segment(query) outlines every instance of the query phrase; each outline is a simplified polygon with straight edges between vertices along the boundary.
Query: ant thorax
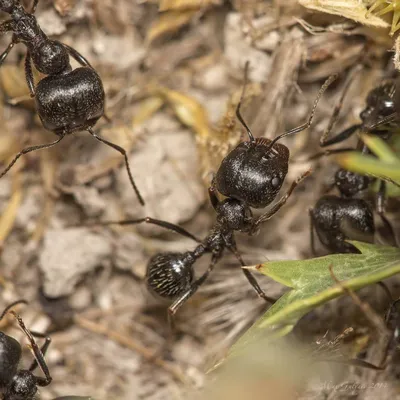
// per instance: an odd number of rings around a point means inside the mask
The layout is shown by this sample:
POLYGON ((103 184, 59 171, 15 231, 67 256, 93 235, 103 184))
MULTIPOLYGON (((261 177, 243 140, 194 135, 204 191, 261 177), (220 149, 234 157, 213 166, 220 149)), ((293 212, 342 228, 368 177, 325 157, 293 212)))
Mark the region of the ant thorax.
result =
POLYGON ((253 141, 246 141, 241 143, 224 158, 218 171, 215 180, 218 191, 227 197, 231 197, 242 201, 254 208, 263 208, 270 204, 276 197, 281 188, 288 171, 289 151, 287 147, 280 143, 275 143, 272 148, 270 139, 258 138, 253 141))

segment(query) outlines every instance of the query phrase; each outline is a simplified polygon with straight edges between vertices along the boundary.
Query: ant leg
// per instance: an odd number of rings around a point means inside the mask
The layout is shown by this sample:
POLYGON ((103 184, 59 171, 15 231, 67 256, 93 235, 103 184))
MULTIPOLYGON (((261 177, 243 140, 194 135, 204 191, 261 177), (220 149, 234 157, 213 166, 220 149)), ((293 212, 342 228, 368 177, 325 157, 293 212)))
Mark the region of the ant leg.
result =
POLYGON ((320 147, 324 147, 339 143, 347 139, 353 135, 357 130, 361 128, 361 124, 355 124, 346 129, 329 139, 330 140, 323 139, 324 135, 321 137, 320 142, 320 147))
POLYGON ((111 221, 99 222, 84 224, 84 226, 93 226, 116 225, 131 225, 143 223, 147 223, 156 225, 172 231, 189 238, 201 244, 201 240, 183 228, 177 225, 170 223, 169 222, 151 218, 152 217, 146 217, 139 219, 131 220, 111 221))
POLYGON ((0 56, 0 66, 1 66, 11 50, 14 47, 15 43, 13 42, 11 42, 6 49, 0 56))
POLYGON ((31 57, 29 50, 28 50, 26 54, 25 63, 25 75, 27 83, 30 93, 31 98, 35 97, 35 87, 33 74, 32 70, 31 57))
POLYGON ((385 349, 381 360, 378 365, 377 365, 361 360, 353 359, 355 360, 349 360, 350 364, 362 366, 373 369, 380 370, 385 369, 389 353, 389 346, 392 341, 393 332, 390 332, 386 325, 383 322, 382 318, 370 307, 368 303, 362 302, 358 295, 350 289, 345 286, 333 273, 333 265, 331 264, 329 268, 332 279, 340 286, 342 290, 350 296, 354 302, 360 309, 369 321, 370 325, 374 328, 377 333, 377 338, 386 341, 385 349))
MULTIPOLYGON (((45 342, 40 349, 41 352, 43 356, 44 357, 51 343, 51 338, 41 333, 34 331, 30 331, 33 337, 40 338, 44 338, 45 340, 45 342)), ((38 365, 38 361, 37 363, 36 358, 32 363, 30 367, 29 366, 29 371, 33 372, 37 367, 38 365)))
POLYGON ((330 76, 324 83, 321 87, 317 95, 307 121, 299 126, 291 129, 287 131, 273 139, 269 145, 269 149, 271 149, 277 141, 287 136, 299 133, 310 127, 314 118, 315 112, 320 99, 329 86, 337 79, 338 75, 339 74, 335 74, 330 76))
POLYGON ((28 302, 26 300, 22 299, 15 301, 7 306, 4 310, 0 315, 0 322, 4 317, 4 316, 8 313, 10 309, 19 304, 28 304, 28 302))
POLYGON ((257 230, 260 224, 270 219, 273 215, 279 211, 282 206, 286 203, 288 199, 291 195, 294 190, 298 185, 301 182, 308 176, 311 174, 311 170, 307 170, 296 179, 291 185, 289 189, 284 196, 282 196, 278 202, 274 204, 272 208, 264 214, 259 217, 253 222, 250 234, 254 234, 257 230))
POLYGON ((396 235, 392 226, 388 220, 385 215, 385 209, 386 187, 386 182, 382 180, 381 180, 379 189, 376 198, 376 206, 377 212, 386 228, 390 233, 391 238, 392 242, 396 247, 397 245, 396 235))
POLYGON ((343 90, 338 103, 336 105, 333 112, 328 125, 326 129, 322 135, 320 139, 320 146, 323 147, 328 146, 332 144, 338 143, 346 139, 354 133, 361 125, 356 125, 349 128, 335 136, 329 140, 327 139, 331 132, 333 127, 337 121, 340 112, 342 108, 343 104, 345 98, 355 75, 363 69, 362 65, 357 65, 350 73, 347 77, 344 86, 343 90))
POLYGON ((59 143, 65 136, 65 134, 62 134, 57 140, 51 143, 39 145, 31 146, 24 149, 18 153, 5 169, 0 175, 1 179, 13 166, 16 162, 21 156, 30 152, 43 149, 52 147, 59 143))
POLYGON ((25 334, 28 339, 35 358, 40 368, 45 376, 45 378, 35 376, 37 386, 46 386, 50 384, 52 380, 49 370, 45 361, 43 355, 34 338, 32 334, 26 327, 21 317, 13 311, 11 311, 18 323, 21 329, 25 334))
POLYGON ((254 135, 252 133, 250 129, 244 120, 241 114, 240 110, 241 106, 245 93, 246 85, 247 87, 248 77, 249 61, 246 61, 245 65, 244 76, 244 81, 241 96, 236 109, 236 115, 238 119, 243 126, 246 130, 249 138, 249 141, 254 143, 255 141, 254 135))
MULTIPOLYGON (((276 303, 276 299, 267 296, 260 286, 256 279, 248 269, 246 269, 242 268, 242 271, 252 287, 253 287, 259 297, 272 304, 276 303)), ((235 241, 229 245, 228 249, 233 253, 240 263, 242 267, 246 266, 243 259, 236 246, 236 245, 235 241)))
POLYGON ((215 210, 220 202, 220 201, 217 196, 216 191, 216 189, 214 185, 214 182, 212 182, 212 187, 211 185, 208 189, 209 198, 212 205, 215 210))
POLYGON ((85 67, 88 67, 93 68, 87 59, 76 50, 68 45, 64 43, 62 43, 62 44, 68 53, 81 65, 85 67))
POLYGON ((100 137, 91 129, 93 128, 87 128, 88 132, 99 141, 103 143, 116 150, 124 156, 126 168, 127 170, 130 182, 138 198, 141 205, 144 206, 145 204, 143 199, 134 181, 131 171, 126 151, 125 149, 119 146, 100 137))
POLYGON ((314 229, 313 214, 313 209, 311 208, 309 209, 310 227, 310 244, 311 252, 314 257, 316 257, 315 241, 314 234, 314 229))
POLYGON ((174 316, 180 307, 191 297, 206 280, 220 258, 220 255, 212 255, 211 263, 208 268, 203 274, 203 275, 194 282, 192 284, 189 290, 188 290, 179 297, 173 303, 168 309, 168 320, 171 336, 175 330, 174 320, 174 316))

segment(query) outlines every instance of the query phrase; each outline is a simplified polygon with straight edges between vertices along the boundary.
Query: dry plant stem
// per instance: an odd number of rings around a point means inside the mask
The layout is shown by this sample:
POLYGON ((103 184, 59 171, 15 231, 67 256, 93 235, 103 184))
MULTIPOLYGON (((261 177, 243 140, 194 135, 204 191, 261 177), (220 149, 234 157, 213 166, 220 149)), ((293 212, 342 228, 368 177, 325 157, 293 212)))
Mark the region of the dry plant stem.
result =
POLYGON ((245 117, 251 127, 255 137, 262 136, 270 138, 274 137, 280 124, 278 116, 282 115, 281 111, 284 103, 287 99, 301 63, 306 49, 303 40, 283 39, 281 46, 276 50, 267 83, 263 93, 265 93, 264 97, 260 100, 260 105, 254 108, 256 113, 248 116, 250 117, 245 117))
POLYGON ((135 340, 107 327, 102 324, 89 320, 81 316, 75 316, 74 320, 77 325, 92 332, 103 335, 119 344, 135 351, 146 359, 164 370, 170 374, 176 379, 182 383, 186 383, 187 379, 184 374, 179 368, 175 367, 159 358, 154 358, 154 351, 148 349, 135 341, 135 340))

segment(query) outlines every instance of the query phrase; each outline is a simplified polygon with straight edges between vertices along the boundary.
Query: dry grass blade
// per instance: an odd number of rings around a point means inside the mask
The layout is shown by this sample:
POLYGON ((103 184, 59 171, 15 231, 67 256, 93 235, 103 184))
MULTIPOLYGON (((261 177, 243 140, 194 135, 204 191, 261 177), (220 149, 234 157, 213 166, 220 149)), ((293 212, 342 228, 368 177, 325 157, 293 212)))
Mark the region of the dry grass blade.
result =
POLYGON ((159 11, 177 10, 194 9, 200 9, 208 6, 219 5, 223 4, 221 0, 160 0, 159 11))
POLYGON ((159 17, 150 27, 147 33, 146 41, 148 45, 149 44, 167 34, 170 34, 178 31, 179 29, 188 24, 198 11, 197 9, 190 9, 188 10, 168 11, 159 16, 159 17))
POLYGON ((13 172, 12 185, 12 195, 0 218, 0 249, 1 249, 6 239, 12 230, 14 225, 17 214, 22 201, 22 196, 23 192, 22 187, 22 176, 20 168, 17 167, 13 172))

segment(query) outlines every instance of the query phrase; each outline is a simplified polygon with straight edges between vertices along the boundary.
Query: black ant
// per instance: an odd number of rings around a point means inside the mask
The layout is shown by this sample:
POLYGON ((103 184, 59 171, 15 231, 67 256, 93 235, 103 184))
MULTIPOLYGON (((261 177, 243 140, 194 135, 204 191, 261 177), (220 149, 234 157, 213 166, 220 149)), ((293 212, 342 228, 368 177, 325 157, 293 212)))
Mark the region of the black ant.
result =
MULTIPOLYGON (((255 139, 239 112, 246 85, 248 62, 245 69, 245 82, 241 98, 236 109, 236 115, 248 132, 250 141, 241 143, 225 157, 217 174, 215 182, 209 189, 209 199, 216 213, 216 221, 207 236, 202 241, 178 225, 148 217, 134 220, 114 221, 90 224, 91 225, 121 225, 149 223, 171 230, 199 243, 194 250, 181 253, 173 252, 161 253, 152 257, 147 265, 146 286, 153 292, 160 296, 174 301, 168 309, 168 318, 171 332, 173 328, 173 317, 177 311, 198 289, 206 280, 217 263, 222 257, 225 250, 229 250, 238 260, 242 267, 246 265, 238 251, 234 235, 236 231, 252 235, 258 232, 260 225, 270 219, 286 202, 298 184, 310 174, 309 170, 298 177, 291 185, 287 192, 266 212, 257 218, 253 214, 250 207, 260 207, 271 203, 276 197, 288 170, 289 150, 285 145, 275 143, 281 138, 301 131, 310 126, 320 97, 335 77, 329 78, 320 90, 309 117, 308 122, 281 135, 272 141, 267 139, 255 139), (195 279, 193 267, 196 261, 207 253, 211 253, 211 261, 209 267, 199 278, 195 279), (223 191, 220 184, 224 178, 233 192, 223 191), (221 201, 217 196, 216 189, 220 190, 227 198, 221 201)), ((255 278, 248 269, 241 269, 258 296, 273 304, 276 300, 268 297, 261 288, 255 278)))
MULTIPOLYGON (((19 370, 18 367, 21 356, 21 346, 18 341, 2 332, 0 332, 0 391, 3 395, 3 400, 30 400, 34 399, 37 391, 37 386, 48 386, 52 380, 49 370, 45 361, 44 356, 51 342, 50 338, 38 333, 28 330, 21 318, 13 311, 11 311, 18 323, 20 328, 25 334, 28 339, 35 358, 28 370, 19 370), (40 349, 33 338, 36 337, 45 338, 45 342, 40 349), (44 378, 34 375, 33 371, 39 366, 45 376, 44 378)), ((19 300, 7 306, 0 316, 0 321, 15 305, 23 303, 26 304, 26 300, 19 300)))
MULTIPOLYGON (((323 195, 309 212, 311 225, 310 231, 312 251, 315 255, 314 228, 323 245, 332 252, 339 253, 353 253, 358 251, 354 246, 346 242, 347 239, 359 240, 373 242, 375 230, 373 215, 373 210, 367 201, 355 197, 368 189, 375 182, 374 178, 342 169, 340 169, 335 173, 333 186, 337 186, 341 197, 333 195, 323 195)), ((326 139, 332 129, 342 105, 350 80, 346 84, 340 101, 336 107, 326 130, 321 138, 320 145, 323 147, 341 142, 348 138, 355 132, 359 130, 378 135, 385 140, 389 139, 394 129, 399 127, 400 107, 398 96, 396 89, 400 82, 399 78, 387 80, 368 94, 366 107, 360 114, 361 123, 351 126, 328 140, 326 139)), ((386 182, 381 179, 376 199, 376 210, 386 228, 396 244, 394 230, 385 215, 386 182)), ((335 154, 355 149, 351 148, 341 148, 317 154, 309 159, 315 159, 325 155, 335 154)), ((362 153, 370 153, 368 147, 359 139, 356 149, 362 153)))
POLYGON ((51 143, 27 147, 17 154, 0 176, 4 176, 21 156, 29 152, 52 147, 60 142, 67 135, 77 131, 86 130, 97 140, 116 150, 124 156, 126 167, 131 184, 141 204, 145 205, 143 199, 135 184, 130 168, 126 151, 121 147, 98 136, 92 129, 96 123, 104 114, 105 95, 101 79, 89 62, 75 49, 65 44, 55 40, 50 40, 41 29, 34 15, 38 4, 39 0, 34 0, 30 12, 26 12, 18 0, 0 0, 0 10, 9 14, 12 18, 0 24, 0 32, 13 32, 12 41, 0 56, 0 67, 15 44, 22 42, 27 48, 25 63, 25 74, 31 97, 35 99, 37 111, 44 127, 57 135, 58 139, 51 143), (32 62, 37 70, 46 76, 35 85, 32 69, 32 62), (70 63, 70 56, 82 66, 72 70, 70 63))

